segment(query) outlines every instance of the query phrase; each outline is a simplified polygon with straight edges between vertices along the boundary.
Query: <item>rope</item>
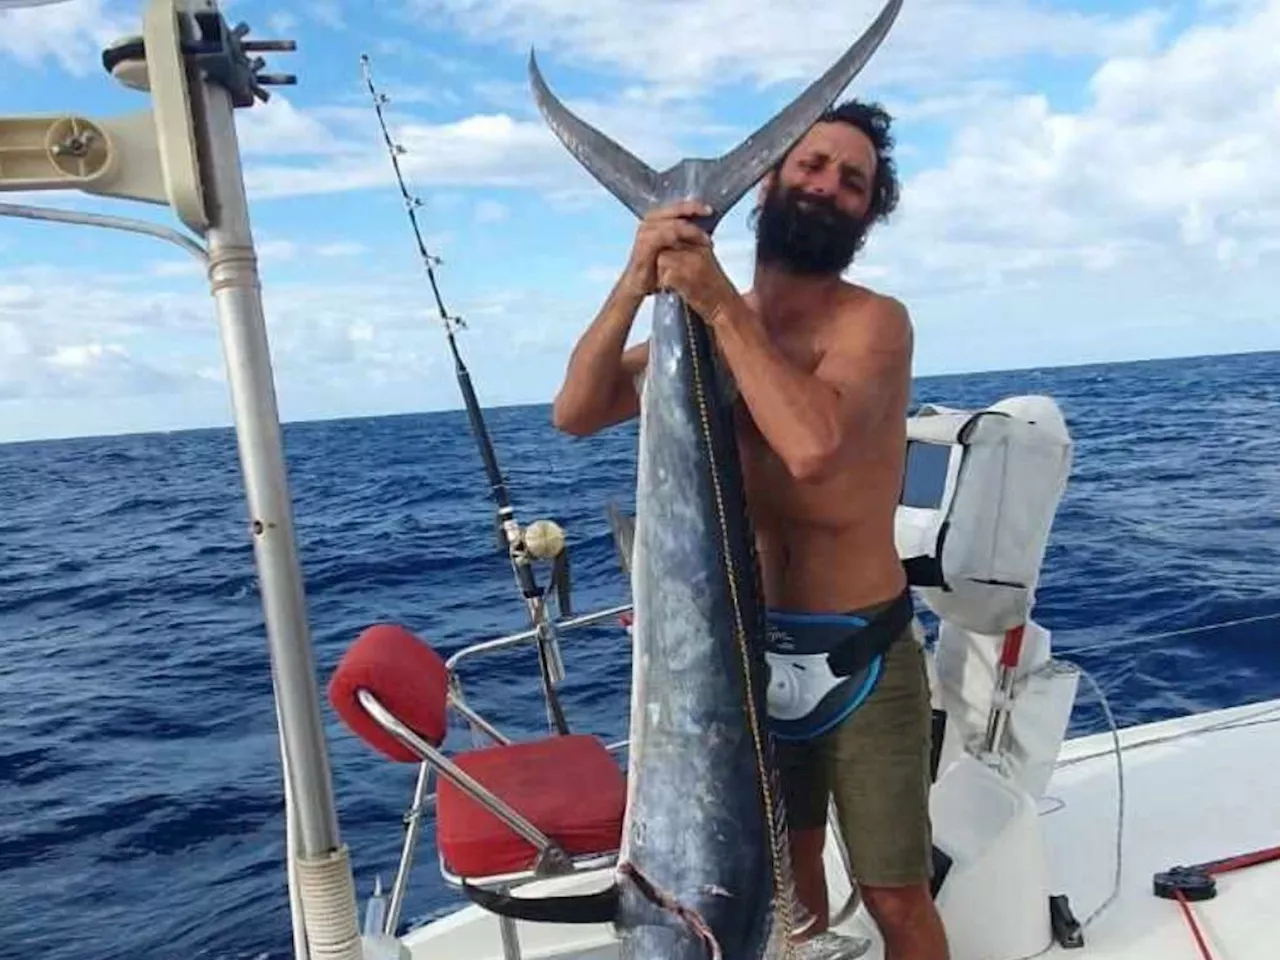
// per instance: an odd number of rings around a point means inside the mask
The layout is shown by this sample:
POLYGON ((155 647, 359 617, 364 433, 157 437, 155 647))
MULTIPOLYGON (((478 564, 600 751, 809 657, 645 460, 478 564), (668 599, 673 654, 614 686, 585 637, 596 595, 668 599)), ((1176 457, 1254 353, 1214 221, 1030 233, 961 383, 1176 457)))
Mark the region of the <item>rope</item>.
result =
MULTIPOLYGON (((1099 700, 1112 736, 1117 776, 1117 800, 1115 842, 1115 863, 1112 889, 1104 899, 1080 924, 1081 933, 1088 929, 1100 916, 1116 902, 1122 889, 1123 865, 1123 847, 1125 804, 1125 785, 1122 755, 1123 750, 1119 734, 1119 728, 1105 693, 1090 672, 1078 664, 1069 661, 1052 659, 1028 673, 1028 677, 1039 674, 1052 672, 1065 664, 1076 671, 1087 680, 1099 700)), ((1016 960, 1033 960, 1047 953, 1056 946, 1056 939, 1050 934, 1044 947, 1037 951, 1024 955, 1016 960)), ((1053 812, 1066 806, 1065 802, 1058 800, 1059 805, 1053 812)))
MULTIPOLYGON (((1077 664, 1069 663, 1087 680, 1099 699, 1112 735, 1111 752, 1115 754, 1117 774, 1117 818, 1115 838, 1115 869, 1112 891, 1081 923, 1081 931, 1087 930, 1120 896, 1123 873, 1123 846, 1125 799, 1125 784, 1122 754, 1128 751, 1219 731, 1280 722, 1280 706, 1263 708, 1240 717, 1193 729, 1122 745, 1118 728, 1108 700, 1091 673, 1077 664)), ((1212 875, 1280 859, 1280 846, 1227 859, 1212 866, 1207 872, 1212 875)), ((1214 960, 1188 902, 1179 890, 1175 895, 1201 954, 1202 960, 1214 960)), ((1103 751, 1060 761, 1056 766, 1060 768, 1103 756, 1103 751)), ((1055 944, 1052 937, 1044 949, 1017 959, 1030 960, 1049 952, 1055 944)), ((1055 812, 1067 805, 1059 799, 1045 797, 1056 801, 1060 805, 1047 812, 1055 812)), ((1055 664, 1054 660, 1031 673, 1048 670, 1055 664)), ((1272 615, 1264 619, 1276 618, 1272 615)))
POLYGON ((1213 956, 1203 936, 1189 903, 1180 890, 1175 893, 1176 900, 1181 908, 1184 917, 1196 942, 1203 960, 1213 960, 1213 956))
MULTIPOLYGON (((1189 869, 1193 876, 1209 878, 1261 864, 1280 860, 1280 847, 1271 847, 1244 854, 1229 857, 1189 869)), ((1181 888, 1174 887, 1173 896, 1180 908, 1200 951, 1203 960, 1213 960, 1212 954, 1203 935, 1190 903, 1181 888)))
POLYGON ((1123 871, 1123 842, 1125 803, 1125 782, 1122 756, 1123 752, 1119 734, 1119 729, 1105 693, 1090 672, 1078 664, 1070 663, 1089 683, 1099 700, 1111 732, 1116 763, 1117 785, 1117 801, 1115 843, 1115 866, 1112 892, 1088 916, 1081 924, 1081 932, 1085 930, 1114 903, 1120 894, 1123 871))
POLYGON ((1073 654, 1101 649, 1112 649, 1196 634, 1259 622, 1271 621, 1280 619, 1280 613, 1271 613, 1239 618, 1152 634, 1147 634, 1093 643, 1078 647, 1072 647, 1069 652, 1073 654))
MULTIPOLYGON (((1117 800, 1115 842, 1115 866, 1112 890, 1104 899, 1080 924, 1081 932, 1085 931, 1113 906, 1121 893, 1124 861, 1123 850, 1125 808, 1125 780, 1122 754, 1127 751, 1220 731, 1280 722, 1280 706, 1270 706, 1206 726, 1142 740, 1128 745, 1122 744, 1118 725, 1106 694, 1092 673, 1074 661, 1062 657, 1052 659, 1028 674, 1049 673, 1065 664, 1078 672, 1090 685, 1104 713, 1112 744, 1109 750, 1116 756, 1117 800)), ((1153 641, 1222 629, 1245 624, 1280 619, 1280 613, 1253 616, 1133 638, 1121 642, 1128 644, 1153 641)), ((1227 859, 1214 864, 1207 872, 1215 874, 1280 859, 1280 846, 1227 859)), ((1203 960, 1214 960, 1189 904, 1179 891, 1176 896, 1203 960)), ((1059 761, 1055 766, 1059 769, 1104 755, 1106 750, 1059 761)), ((1051 936, 1044 948, 1017 959, 1028 960, 1042 956, 1054 948, 1055 942, 1051 936)), ((1066 806, 1060 799, 1045 797, 1058 801, 1051 813, 1066 806)), ((1091 647, 1073 648, 1069 653, 1076 654, 1091 647)), ((1115 646, 1111 643, 1090 646, 1115 646)))

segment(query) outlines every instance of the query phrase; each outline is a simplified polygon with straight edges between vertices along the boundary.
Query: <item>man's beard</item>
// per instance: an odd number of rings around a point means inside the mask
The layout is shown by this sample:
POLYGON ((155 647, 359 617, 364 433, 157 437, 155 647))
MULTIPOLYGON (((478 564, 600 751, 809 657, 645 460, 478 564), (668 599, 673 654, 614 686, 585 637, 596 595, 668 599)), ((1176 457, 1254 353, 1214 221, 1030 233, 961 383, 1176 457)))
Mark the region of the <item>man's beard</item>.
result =
POLYGON ((841 275, 850 264, 861 246, 869 225, 864 219, 840 210, 832 198, 807 196, 796 188, 785 188, 775 185, 767 194, 759 209, 756 225, 757 259, 760 264, 779 267, 789 272, 802 275, 841 275))

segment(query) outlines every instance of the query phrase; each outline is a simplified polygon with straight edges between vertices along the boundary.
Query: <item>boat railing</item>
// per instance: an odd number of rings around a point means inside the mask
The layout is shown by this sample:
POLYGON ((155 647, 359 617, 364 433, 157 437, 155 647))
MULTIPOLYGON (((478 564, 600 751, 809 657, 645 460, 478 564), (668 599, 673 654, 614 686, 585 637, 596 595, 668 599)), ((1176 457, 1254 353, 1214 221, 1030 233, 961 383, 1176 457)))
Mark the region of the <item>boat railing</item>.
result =
MULTIPOLYGON (((460 664, 475 657, 540 642, 545 634, 542 628, 530 628, 517 632, 472 644, 457 651, 445 660, 451 682, 452 704, 473 728, 503 743, 509 743, 510 739, 470 706, 465 697, 458 668, 460 664)), ((628 603, 605 608, 589 613, 566 617, 550 624, 550 633, 557 637, 564 632, 598 625, 611 621, 621 621, 631 613, 632 605, 628 603)), ((611 753, 624 748, 627 742, 623 740, 609 746, 611 753)))
MULTIPOLYGON (((483 656, 543 642, 548 632, 557 638, 564 633, 613 622, 623 623, 632 610, 632 605, 628 603, 545 622, 544 625, 473 643, 456 651, 445 660, 449 685, 449 706, 463 718, 473 733, 478 733, 499 744, 511 744, 514 739, 471 705, 464 692, 459 666, 483 656)), ((391 890, 384 922, 386 932, 395 934, 401 916, 424 819, 434 814, 437 794, 431 788, 433 767, 448 776, 452 767, 447 758, 424 743, 370 694, 361 692, 361 703, 374 721, 391 735, 409 741, 429 759, 420 763, 410 806, 403 816, 404 834, 399 862, 391 890)), ((498 799, 473 782, 477 800, 541 850, 545 838, 498 799)), ((605 745, 608 752, 617 756, 629 746, 629 739, 623 739, 605 745)))

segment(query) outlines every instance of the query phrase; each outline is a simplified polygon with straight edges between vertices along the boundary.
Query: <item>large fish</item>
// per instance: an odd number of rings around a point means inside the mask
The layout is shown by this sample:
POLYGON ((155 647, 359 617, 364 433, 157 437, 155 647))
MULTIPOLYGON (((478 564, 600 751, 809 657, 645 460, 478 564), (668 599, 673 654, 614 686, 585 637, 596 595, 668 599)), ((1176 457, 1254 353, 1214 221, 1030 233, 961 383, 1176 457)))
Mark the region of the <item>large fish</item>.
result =
MULTIPOLYGON (((640 418, 635 527, 629 562, 634 610, 628 794, 623 840, 613 888, 591 899, 560 898, 560 904, 471 892, 472 897, 496 912, 533 920, 612 920, 622 941, 622 957, 637 960, 742 960, 789 955, 793 900, 783 802, 776 783, 766 716, 765 612, 753 538, 746 512, 731 411, 705 325, 676 294, 656 294, 640 418)), ((531 53, 530 72, 535 98, 549 126, 580 163, 639 218, 655 207, 684 199, 704 201, 714 212, 698 223, 710 233, 729 210, 816 121, 872 56, 896 20, 902 0, 890 0, 870 27, 828 71, 759 131, 717 160, 687 159, 659 174, 568 111, 547 88, 531 53)))

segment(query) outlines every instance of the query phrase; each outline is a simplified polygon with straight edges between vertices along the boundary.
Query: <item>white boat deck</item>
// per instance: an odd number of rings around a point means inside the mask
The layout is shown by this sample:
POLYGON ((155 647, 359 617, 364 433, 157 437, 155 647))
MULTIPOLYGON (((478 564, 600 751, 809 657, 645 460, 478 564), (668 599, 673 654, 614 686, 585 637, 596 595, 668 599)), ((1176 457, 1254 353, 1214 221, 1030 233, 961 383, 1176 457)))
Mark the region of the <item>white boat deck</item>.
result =
MULTIPOLYGON (((1056 947, 1046 955, 1118 960, 1198 958, 1202 955, 1179 905, 1152 894, 1153 874, 1171 867, 1215 860, 1280 845, 1280 764, 1280 700, 1122 730, 1125 800, 1123 874, 1119 896, 1085 933, 1085 949, 1069 951, 1056 947)), ((1110 732, 1067 743, 1049 789, 1043 821, 1056 888, 1069 895, 1075 916, 1082 921, 1110 894, 1114 881, 1117 771, 1110 732)), ((1280 861, 1218 876, 1216 898, 1190 906, 1212 956, 1221 960, 1269 960, 1280 955, 1280 948, 1271 938, 1280 934, 1280 916, 1275 909, 1280 893, 1280 861)))
MULTIPOLYGON (((1083 949, 1065 950, 1054 944, 1040 956, 1096 960, 1196 960, 1204 958, 1178 903, 1153 896, 1152 875, 1174 866, 1217 860, 1280 844, 1280 699, 1121 730, 1125 800, 1122 884, 1117 898, 1085 931, 1083 949)), ((1040 805, 1055 893, 1065 893, 1080 923, 1110 896, 1114 885, 1116 856, 1117 770, 1111 732, 1066 742, 1046 796, 1040 805)), ((1214 960, 1274 960, 1280 950, 1270 938, 1280 932, 1280 861, 1219 876, 1217 898, 1190 905, 1214 960)), ((470 906, 404 936, 415 960, 500 960, 503 956, 496 919, 470 906)), ((608 926, 569 927, 518 923, 522 958, 615 958, 619 950, 608 926)), ((597 889, 610 880, 607 872, 522 887, 521 897, 597 889)), ((880 943, 861 910, 841 928, 874 938, 867 960, 884 960, 880 943)), ((833 907, 839 904, 849 887, 833 876, 833 907)), ((842 870, 837 852, 828 852, 828 875, 842 870)), ((953 954, 952 960, 1021 960, 1015 957, 972 957, 953 954)))

